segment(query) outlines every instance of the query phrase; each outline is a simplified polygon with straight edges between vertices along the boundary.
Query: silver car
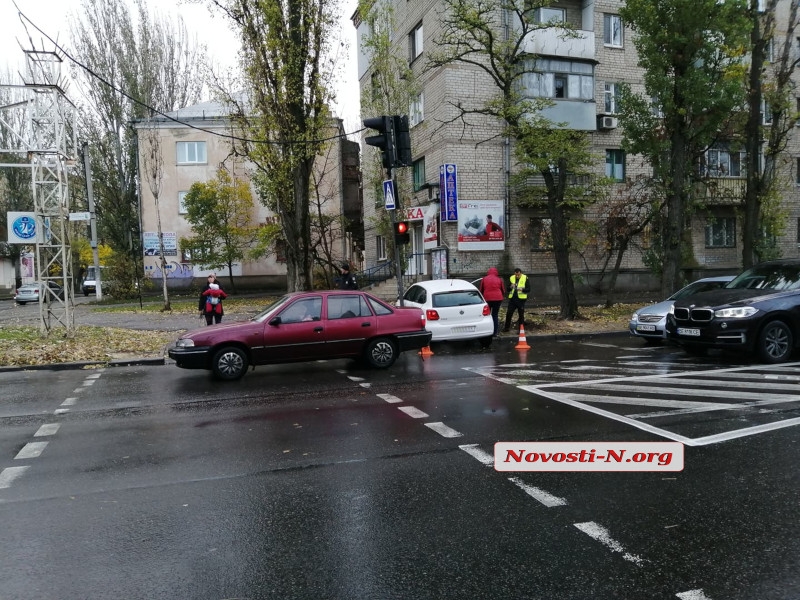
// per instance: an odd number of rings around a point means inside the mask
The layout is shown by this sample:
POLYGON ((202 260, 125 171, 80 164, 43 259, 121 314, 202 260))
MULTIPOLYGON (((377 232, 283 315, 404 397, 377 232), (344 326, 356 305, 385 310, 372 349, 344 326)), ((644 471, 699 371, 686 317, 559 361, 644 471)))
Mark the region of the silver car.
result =
MULTIPOLYGON (((29 302, 39 302, 40 293, 44 292, 44 283, 37 281, 35 282, 20 286, 16 291, 14 298, 17 304, 23 305, 29 302)), ((48 284, 50 288, 58 298, 63 299, 63 288, 58 284, 52 281, 51 280, 48 284)))
POLYGON ((641 308, 634 312, 629 323, 629 330, 632 335, 644 338, 647 343, 659 343, 666 338, 666 317, 675 300, 683 298, 702 292, 718 289, 733 280, 735 276, 719 276, 701 279, 689 284, 672 295, 667 300, 641 308))

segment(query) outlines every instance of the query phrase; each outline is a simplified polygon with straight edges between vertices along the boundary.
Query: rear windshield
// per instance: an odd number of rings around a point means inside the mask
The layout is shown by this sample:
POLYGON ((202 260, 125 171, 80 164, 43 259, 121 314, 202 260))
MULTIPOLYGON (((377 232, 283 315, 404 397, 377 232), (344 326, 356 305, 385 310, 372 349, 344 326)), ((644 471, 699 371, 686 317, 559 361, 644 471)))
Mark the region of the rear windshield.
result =
POLYGON ((460 290, 434 294, 432 300, 432 307, 437 308, 482 304, 485 302, 477 290, 460 290))
POLYGON ((724 287, 731 289, 748 289, 773 290, 780 291, 800 288, 800 265, 760 265, 752 268, 742 273, 724 287))

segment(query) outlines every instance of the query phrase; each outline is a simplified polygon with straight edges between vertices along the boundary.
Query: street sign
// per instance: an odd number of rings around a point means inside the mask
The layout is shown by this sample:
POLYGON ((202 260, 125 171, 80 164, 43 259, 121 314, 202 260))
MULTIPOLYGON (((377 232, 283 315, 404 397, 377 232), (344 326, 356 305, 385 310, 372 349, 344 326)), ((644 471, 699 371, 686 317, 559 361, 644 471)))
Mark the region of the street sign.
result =
POLYGON ((69 215, 69 221, 91 221, 91 212, 70 212, 69 215))
POLYGON ((385 180, 383 183, 385 209, 389 210, 393 210, 396 208, 395 203, 395 193, 394 184, 393 180, 385 180))
POLYGON ((458 200, 457 165, 453 164, 445 164, 440 166, 440 217, 442 222, 453 221, 458 221, 458 215, 457 204, 458 200))

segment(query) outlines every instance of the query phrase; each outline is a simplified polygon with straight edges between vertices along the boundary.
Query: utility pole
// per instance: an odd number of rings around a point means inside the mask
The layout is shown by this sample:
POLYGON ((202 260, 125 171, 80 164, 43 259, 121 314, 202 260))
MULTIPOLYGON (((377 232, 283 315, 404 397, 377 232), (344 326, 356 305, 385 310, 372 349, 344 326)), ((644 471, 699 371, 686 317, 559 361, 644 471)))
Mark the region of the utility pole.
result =
POLYGON ((88 204, 90 215, 90 243, 93 255, 93 261, 95 272, 96 294, 97 300, 102 300, 102 284, 98 248, 96 225, 96 216, 93 193, 92 180, 92 173, 88 146, 88 142, 84 142, 82 146, 88 204))

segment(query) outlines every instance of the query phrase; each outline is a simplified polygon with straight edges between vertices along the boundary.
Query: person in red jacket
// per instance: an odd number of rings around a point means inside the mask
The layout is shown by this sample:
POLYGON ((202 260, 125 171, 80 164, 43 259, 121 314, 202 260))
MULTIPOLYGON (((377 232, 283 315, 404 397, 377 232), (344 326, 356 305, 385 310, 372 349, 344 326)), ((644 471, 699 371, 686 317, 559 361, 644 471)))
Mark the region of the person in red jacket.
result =
POLYGON ((212 323, 220 323, 224 313, 222 304, 222 300, 228 297, 222 288, 214 275, 209 275, 207 284, 201 292, 198 308, 199 308, 201 315, 205 317, 207 325, 212 325, 212 323))
POLYGON ((506 293, 504 282, 500 276, 496 267, 490 267, 487 272, 486 276, 482 278, 479 289, 490 307, 494 326, 494 334, 496 337, 499 333, 499 310, 506 293))

